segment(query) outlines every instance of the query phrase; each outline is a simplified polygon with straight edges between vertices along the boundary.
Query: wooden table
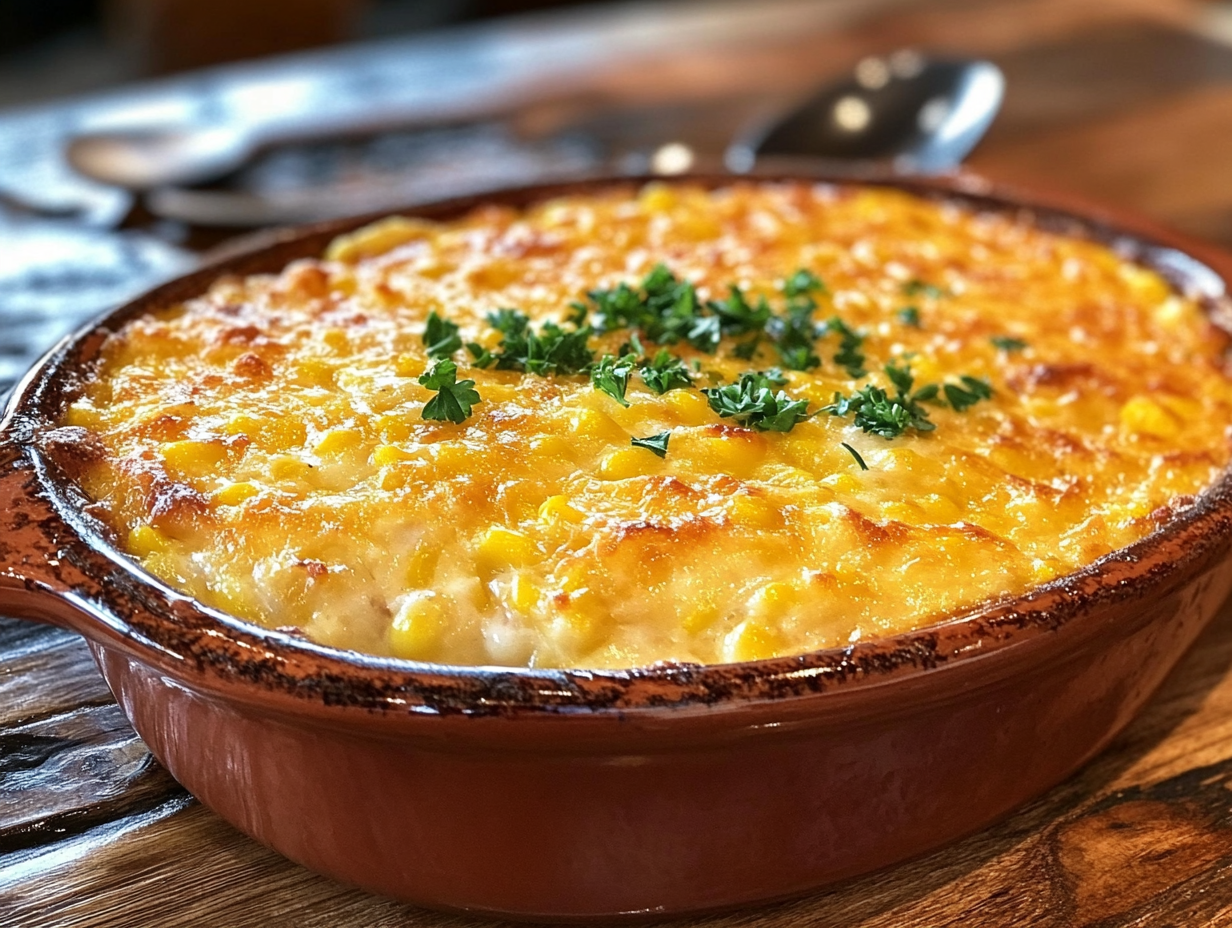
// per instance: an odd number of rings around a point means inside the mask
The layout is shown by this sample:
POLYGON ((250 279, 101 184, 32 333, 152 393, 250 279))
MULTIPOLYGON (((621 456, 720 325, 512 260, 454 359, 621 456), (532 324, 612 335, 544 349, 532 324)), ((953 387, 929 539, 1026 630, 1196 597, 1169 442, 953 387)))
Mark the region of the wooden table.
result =
MULTIPOLYGON (((187 265, 196 247, 223 236, 156 225, 122 195, 72 180, 58 158, 65 133, 142 112, 197 118, 249 118, 264 93, 298 93, 299 105, 358 105, 375 94, 419 92, 406 77, 408 56, 427 82, 458 107, 510 91, 554 99, 534 118, 578 122, 593 130, 637 144, 670 134, 715 151, 741 125, 870 54, 907 44, 994 57, 1008 74, 1009 92, 1002 117, 970 165, 1000 178, 1063 188, 1139 210, 1232 247, 1232 15, 1223 6, 1178 0, 952 0, 924 5, 895 0, 714 4, 590 11, 456 32, 435 43, 415 40, 172 81, 0 116, 0 192, 39 207, 83 207, 73 221, 0 217, 0 380, 12 378, 36 346, 128 291, 187 265)), ((405 907, 316 877, 241 836, 186 795, 144 750, 95 672, 83 643, 66 633, 0 619, 0 926, 444 926, 482 923, 405 907)), ((1232 614, 1225 609, 1142 714, 1110 749, 1064 784, 991 829, 928 856, 795 902, 687 922, 714 926, 1186 926, 1232 924, 1232 614)))

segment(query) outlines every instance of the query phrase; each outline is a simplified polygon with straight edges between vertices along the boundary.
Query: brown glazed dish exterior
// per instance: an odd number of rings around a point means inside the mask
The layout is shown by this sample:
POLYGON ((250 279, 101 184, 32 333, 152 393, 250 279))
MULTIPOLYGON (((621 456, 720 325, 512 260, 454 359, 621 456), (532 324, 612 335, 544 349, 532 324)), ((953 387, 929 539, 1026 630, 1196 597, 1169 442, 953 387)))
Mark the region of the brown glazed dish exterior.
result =
MULTIPOLYGON (((115 697, 155 756, 201 801, 243 831, 307 867, 377 892, 422 905, 531 918, 576 918, 679 913, 782 897, 894 863, 978 829, 1063 779, 1108 743, 1139 709, 1232 589, 1232 478, 1229 474, 1153 536, 1049 585, 924 630, 836 649, 739 665, 673 666, 602 672, 448 667, 339 652, 217 613, 162 585, 114 550, 86 512, 54 424, 107 333, 135 315, 200 294, 218 274, 274 272, 295 258, 319 254, 332 237, 365 221, 352 220, 289 235, 155 289, 62 343, 15 389, 0 427, 0 612, 66 626, 85 636, 115 697)), ((969 179, 926 181, 882 178, 879 182, 1001 210, 1027 210, 1041 224, 1102 238, 1204 298, 1216 317, 1227 315, 1225 281, 1232 280, 1232 258, 1134 220, 1047 205, 969 179)), ((482 200, 515 205, 612 182, 588 181, 488 194, 482 200)), ((459 215, 479 200, 457 200, 411 211, 435 219, 459 215)), ((732 178, 703 176, 687 179, 715 186, 732 178)))

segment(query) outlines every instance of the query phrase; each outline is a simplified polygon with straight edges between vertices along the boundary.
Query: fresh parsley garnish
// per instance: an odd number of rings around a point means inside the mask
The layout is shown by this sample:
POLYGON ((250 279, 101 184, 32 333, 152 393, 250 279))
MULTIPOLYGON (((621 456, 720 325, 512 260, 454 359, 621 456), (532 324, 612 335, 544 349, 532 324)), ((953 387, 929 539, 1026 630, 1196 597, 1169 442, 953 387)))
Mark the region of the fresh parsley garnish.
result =
POLYGON ((594 361, 594 353, 589 347, 588 342, 591 331, 589 327, 567 330, 552 322, 545 322, 537 332, 532 329, 525 314, 513 309, 502 309, 488 315, 488 323, 502 334, 503 340, 497 352, 488 352, 475 343, 468 344, 467 348, 474 358, 474 366, 484 368, 493 364, 499 370, 517 370, 539 375, 556 374, 577 374, 586 371, 594 361))
POLYGON ((946 290, 936 285, 917 279, 913 279, 906 282, 901 289, 905 296, 923 296, 934 299, 943 297, 948 295, 946 290))
POLYGON ((871 384, 848 396, 836 393, 832 404, 822 409, 836 416, 853 415, 853 423, 864 431, 888 439, 899 437, 909 429, 924 432, 933 431, 937 426, 928 419, 928 412, 920 403, 937 396, 936 385, 928 385, 913 393, 914 378, 908 368, 887 364, 883 370, 896 391, 894 396, 882 388, 871 384))
POLYGON ((587 297, 595 309, 591 317, 596 331, 601 333, 622 327, 640 330, 652 341, 664 344, 671 344, 683 340, 702 351, 713 352, 721 338, 721 319, 701 313, 695 287, 691 282, 679 278, 663 264, 659 264, 644 277, 639 288, 623 282, 612 288, 589 291, 587 297))
POLYGON ((999 336, 990 338, 990 342, 999 349, 1008 352, 1014 352, 1021 351, 1028 347, 1028 343, 1022 339, 1006 336, 999 336))
POLYGON ((951 407, 955 410, 961 412, 981 401, 989 399, 993 396, 993 389, 987 380, 977 378, 967 375, 961 375, 961 386, 949 383, 945 384, 943 388, 945 397, 951 407))
POLYGON ((866 471, 869 469, 865 461, 856 449, 846 442, 840 442, 841 446, 849 452, 859 466, 861 470, 866 471))
POLYGON ((428 316, 423 340, 429 357, 435 359, 448 357, 462 347, 458 325, 440 316, 433 309, 428 316))
POLYGON ((807 297, 811 301, 811 293, 826 293, 826 288, 821 279, 807 269, 800 269, 784 281, 782 288, 783 294, 789 301, 807 297))
POLYGON ((810 418, 805 400, 795 400, 782 391, 775 393, 772 388, 782 383, 780 371, 775 377, 755 372, 744 372, 736 383, 703 390, 712 409, 723 418, 732 418, 741 424, 765 431, 789 431, 798 423, 810 418))
POLYGON ((643 438, 632 437, 631 442, 632 447, 642 448, 650 451, 661 458, 665 458, 667 453, 668 443, 671 435, 671 431, 665 431, 660 433, 643 438))
POLYGON ((921 323, 919 309, 914 306, 905 306, 897 312, 897 317, 902 324, 915 328, 921 328, 921 323))
POLYGON ((643 360, 641 368, 641 376, 643 381, 652 392, 661 395, 675 389, 691 387, 693 381, 688 369, 682 359, 671 354, 665 349, 660 349, 652 359, 643 360))
POLYGON ((445 421, 461 424, 472 414, 473 406, 482 401, 473 380, 457 381, 457 366, 453 361, 442 359, 436 361, 432 367, 418 378, 418 382, 429 390, 438 391, 436 396, 429 400, 422 411, 422 418, 426 420, 445 421))
POLYGON ((602 357, 590 370, 591 381, 595 389, 607 394, 623 406, 627 407, 630 405, 625 396, 630 376, 636 368, 638 359, 636 355, 630 353, 619 357, 609 354, 602 357))
POLYGON ((866 336, 851 329, 839 317, 833 317, 823 324, 826 332, 837 332, 840 336, 840 346, 834 357, 835 363, 845 368, 849 377, 857 379, 865 376, 867 372, 864 367, 865 357, 860 349, 866 336))
POLYGON ((748 361, 754 357, 759 347, 762 340, 761 334, 757 334, 743 342, 737 343, 731 350, 732 355, 740 359, 748 361))
POLYGON ((760 296, 752 303, 737 285, 730 284, 728 297, 724 300, 711 300, 706 305, 719 320, 721 333, 731 335, 740 335, 760 332, 764 330, 772 315, 770 307, 764 296, 760 296))

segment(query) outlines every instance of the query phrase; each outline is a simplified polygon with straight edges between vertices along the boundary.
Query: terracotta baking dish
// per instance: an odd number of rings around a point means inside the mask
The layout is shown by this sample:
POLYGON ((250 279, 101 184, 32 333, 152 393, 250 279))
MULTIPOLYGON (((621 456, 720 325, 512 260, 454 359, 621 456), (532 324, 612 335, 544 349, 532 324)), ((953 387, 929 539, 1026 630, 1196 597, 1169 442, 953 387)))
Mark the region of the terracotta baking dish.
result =
MULTIPOLYGON (((201 801, 248 834, 307 867, 374 891, 423 905, 523 917, 567 919, 688 912, 786 896, 905 859, 980 828, 1066 777, 1110 741, 1148 698, 1232 589, 1232 475, 1224 478, 1148 539, 1022 597, 998 602, 923 631, 800 656, 725 666, 667 666, 613 672, 515 670, 418 664, 331 650, 209 610, 151 578, 111 547, 87 514, 53 424, 106 335, 130 317, 196 295, 218 274, 276 271, 294 258, 319 254, 334 235, 362 224, 360 219, 309 229, 215 264, 144 295, 61 343, 15 389, 0 427, 0 611, 65 626, 83 634, 120 705, 157 758, 201 801)), ((912 181, 878 181, 999 210, 1027 210, 1041 223, 1112 241, 1127 255, 1162 271, 1224 318, 1232 258, 1136 221, 1066 210, 968 180, 912 181)), ((503 191, 483 200, 515 205, 609 181, 503 191)), ((468 210, 476 199, 415 208, 417 215, 446 218, 468 210)), ((689 179, 716 186, 731 178, 704 176, 689 179)))

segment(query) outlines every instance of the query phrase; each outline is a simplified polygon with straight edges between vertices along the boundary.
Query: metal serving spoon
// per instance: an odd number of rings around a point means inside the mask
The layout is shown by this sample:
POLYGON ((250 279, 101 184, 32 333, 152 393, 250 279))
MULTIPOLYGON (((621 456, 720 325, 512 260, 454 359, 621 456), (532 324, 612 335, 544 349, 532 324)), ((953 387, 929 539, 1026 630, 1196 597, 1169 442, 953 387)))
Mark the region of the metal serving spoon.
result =
MULTIPOLYGON (((1000 106, 1005 81, 996 66, 986 61, 934 60, 906 49, 882 58, 865 58, 852 75, 827 88, 800 107, 737 140, 728 150, 726 160, 732 170, 749 170, 759 155, 789 155, 848 161, 892 160, 915 171, 936 172, 958 165, 987 129, 1000 106)), ((113 130, 81 135, 69 142, 66 155, 73 168, 88 178, 127 189, 145 191, 163 187, 182 187, 218 179, 242 166, 270 145, 394 129, 419 121, 407 112, 366 113, 325 122, 307 120, 285 121, 262 126, 230 126, 113 130)))
POLYGON ((726 166, 735 171, 748 171, 762 156, 800 156, 850 162, 891 162, 898 168, 920 173, 938 173, 957 166, 985 134, 999 109, 1003 97, 1005 81, 1000 69, 988 61, 930 59, 913 50, 902 50, 885 57, 869 57, 859 62, 851 76, 826 88, 787 115, 756 128, 733 143, 726 152, 726 166))

